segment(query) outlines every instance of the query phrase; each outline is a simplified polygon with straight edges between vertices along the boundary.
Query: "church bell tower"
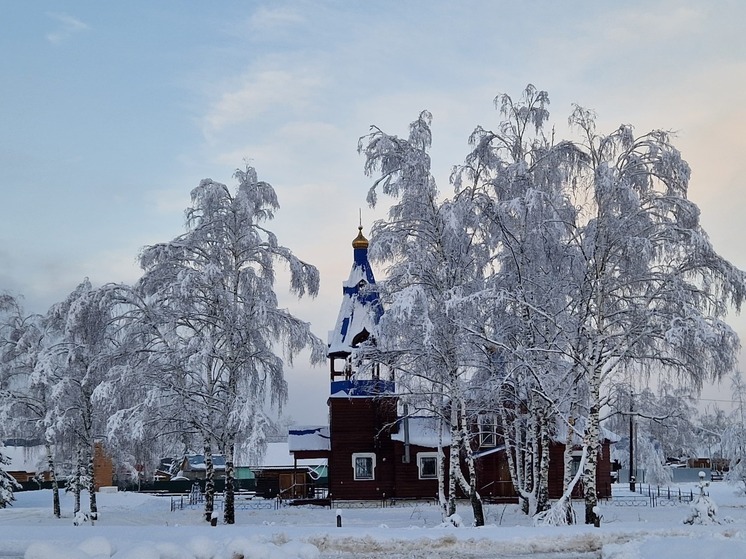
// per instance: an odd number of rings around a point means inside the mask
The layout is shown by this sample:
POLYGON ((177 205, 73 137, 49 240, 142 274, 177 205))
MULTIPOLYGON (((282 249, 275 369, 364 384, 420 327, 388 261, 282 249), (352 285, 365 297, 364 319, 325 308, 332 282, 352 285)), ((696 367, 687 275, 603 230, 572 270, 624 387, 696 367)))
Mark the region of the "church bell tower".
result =
MULTIPOLYGON (((343 297, 335 327, 329 334, 328 345, 328 355, 330 366, 330 382, 342 381, 361 380, 355 377, 351 356, 355 349, 373 335, 383 312, 372 269, 368 260, 368 241, 362 233, 362 224, 358 229, 358 234, 352 242, 353 252, 353 265, 347 281, 343 283, 343 297)), ((369 376, 378 379, 378 370, 374 367, 369 376)))

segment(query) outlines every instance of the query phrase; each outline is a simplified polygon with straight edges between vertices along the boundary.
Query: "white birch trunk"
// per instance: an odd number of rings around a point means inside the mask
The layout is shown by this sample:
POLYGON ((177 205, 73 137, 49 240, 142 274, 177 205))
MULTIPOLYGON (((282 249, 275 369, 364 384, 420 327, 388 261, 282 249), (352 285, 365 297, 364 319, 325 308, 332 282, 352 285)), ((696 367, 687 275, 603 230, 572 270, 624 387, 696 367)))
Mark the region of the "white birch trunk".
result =
POLYGON ((572 454, 574 446, 574 427, 575 419, 571 412, 568 420, 567 435, 565 441, 563 456, 564 467, 563 476, 563 495, 568 495, 564 502, 566 510, 566 524, 575 524, 575 515, 571 503, 571 498, 572 492, 577 481, 572 481, 577 479, 582 472, 585 461, 585 456, 584 454, 575 476, 573 476, 572 468, 573 464, 573 458, 572 454))
POLYGON ((549 455, 550 446, 549 425, 550 411, 546 402, 542 402, 539 406, 538 436, 539 442, 540 459, 538 470, 538 475, 535 481, 535 493, 537 497, 537 513, 549 509, 549 494, 548 489, 549 467, 550 458, 549 455))
POLYGON ((462 428, 461 440, 463 445, 469 478, 464 485, 464 490, 469 498, 472 508, 474 516, 474 526, 484 526, 484 513, 482 501, 477 489, 477 480, 476 471, 473 454, 469 438, 466 408, 466 403, 461 399, 461 430, 462 428))
POLYGON ((47 468, 52 482, 53 500, 53 513, 56 518, 61 518, 61 511, 59 489, 52 450, 51 444, 47 440, 45 443, 45 447, 47 463, 47 468))
POLYGON ((212 457, 212 453, 210 443, 205 443, 204 448, 205 464, 206 468, 205 479, 205 520, 210 523, 214 509, 215 488, 214 481, 214 469, 212 457))
POLYGON ((89 446, 87 452, 87 487, 89 494, 89 498, 90 516, 91 522, 98 519, 98 515, 96 495, 94 461, 94 454, 93 447, 89 446))
POLYGON ((566 525, 575 523, 575 515, 571 503, 571 496, 573 491, 583 472, 588 454, 587 447, 584 446, 579 467, 575 475, 568 483, 560 499, 547 510, 539 513, 534 517, 534 525, 554 525, 556 526, 566 525))
POLYGON ((598 503, 597 490, 597 467, 600 445, 600 398, 601 366, 597 364, 593 370, 589 385, 591 407, 590 405, 583 443, 588 450, 588 455, 583 471, 583 475, 585 510, 585 523, 600 527, 600 518, 597 507, 598 503))
POLYGON ((451 438, 449 450, 449 469, 448 492, 448 505, 446 511, 448 518, 456 513, 456 495, 458 474, 460 473, 459 439, 460 433, 458 425, 458 410, 452 399, 451 404, 451 409, 450 434, 451 438))

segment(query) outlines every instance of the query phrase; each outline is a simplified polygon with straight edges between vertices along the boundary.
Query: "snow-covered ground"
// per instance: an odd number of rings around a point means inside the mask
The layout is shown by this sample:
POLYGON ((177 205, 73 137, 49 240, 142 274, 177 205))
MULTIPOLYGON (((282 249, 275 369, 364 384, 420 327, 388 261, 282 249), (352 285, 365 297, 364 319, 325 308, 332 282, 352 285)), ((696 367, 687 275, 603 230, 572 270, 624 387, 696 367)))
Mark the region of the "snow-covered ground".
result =
MULTIPOLYGON (((71 495, 63 496, 63 518, 55 519, 51 512, 51 491, 19 492, 13 506, 0 511, 0 558, 53 559, 231 559, 340 558, 363 557, 392 558, 493 558, 540 557, 546 559, 595 558, 618 559, 746 558, 746 498, 737 494, 734 487, 718 481, 708 489, 718 508, 716 525, 688 525, 683 522, 691 514, 689 505, 663 506, 663 501, 653 508, 648 498, 631 497, 622 485, 615 488, 615 503, 602 503, 603 526, 535 527, 512 505, 487 505, 487 526, 478 528, 443 526, 436 506, 427 504, 381 508, 354 508, 336 509, 289 507, 277 509, 237 509, 237 524, 212 527, 203 521, 200 508, 171 511, 170 497, 131 493, 98 493, 100 519, 93 525, 73 526, 71 495), (342 528, 336 526, 337 512, 342 516, 342 528)), ((470 508, 461 505, 458 512, 466 525, 471 521, 470 508)), ((696 485, 681 485, 686 494, 696 485)))

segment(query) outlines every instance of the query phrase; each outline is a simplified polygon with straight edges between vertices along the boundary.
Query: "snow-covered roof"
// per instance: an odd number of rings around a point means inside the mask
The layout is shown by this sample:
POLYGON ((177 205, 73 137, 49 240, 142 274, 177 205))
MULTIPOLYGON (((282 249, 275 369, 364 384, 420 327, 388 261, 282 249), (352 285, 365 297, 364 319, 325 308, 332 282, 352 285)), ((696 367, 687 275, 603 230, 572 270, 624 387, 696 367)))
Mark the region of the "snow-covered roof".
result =
MULTIPOLYGON (((560 418, 557 418, 556 425, 556 430, 554 438, 556 442, 565 442, 567 437, 567 431, 568 427, 566 422, 560 418)), ((607 440, 612 443, 615 443, 621 440, 621 437, 615 433, 603 427, 600 427, 600 440, 607 440)), ((586 417, 580 417, 575 420, 575 430, 582 433, 585 429, 586 417)), ((574 443, 581 444, 580 436, 574 435, 574 443)))
POLYGON ((297 426, 289 430, 288 441, 288 448, 289 452, 306 451, 330 450, 330 435, 329 426, 297 426))
MULTIPOLYGON (((255 463, 247 465, 252 468, 284 468, 293 467, 295 463, 293 456, 290 451, 289 442, 273 442, 267 444, 266 450, 261 458, 255 463)), ((298 466, 314 466, 327 461, 323 459, 300 459, 296 461, 298 466)))
POLYGON ((722 454, 720 442, 717 442, 707 446, 697 446, 695 449, 695 456, 692 456, 692 458, 703 458, 707 459, 719 457, 722 454))
POLYGON ((9 464, 2 467, 7 471, 12 471, 32 473, 43 471, 46 469, 46 451, 43 445, 35 446, 0 446, 0 453, 10 460, 9 464))
MULTIPOLYGON (((408 417, 409 444, 431 448, 438 448, 438 418, 427 416, 408 417)), ((399 418, 399 431, 391 435, 392 441, 405 442, 405 419, 399 418)), ((558 421, 555 441, 564 442, 567 431, 567 425, 558 421)), ((601 431, 601 438, 613 442, 619 441, 620 437, 602 426, 601 431)), ((450 433, 448 427, 444 425, 442 441, 443 446, 450 446, 450 433)), ((504 449, 504 446, 490 448, 477 454, 483 456, 504 449)), ((581 418, 576 421, 576 428, 583 431, 585 419, 581 418)))
POLYGON ((360 380, 352 379, 346 380, 335 381, 331 383, 331 398, 372 397, 370 396, 395 395, 395 382, 377 379, 362 379, 360 380))
MULTIPOLYGON (((187 455, 186 458, 189 465, 188 469, 191 471, 199 471, 206 470, 205 456, 201 454, 195 454, 191 455, 187 455)), ((219 454, 212 454, 213 470, 225 470, 226 462, 224 456, 219 454)))
POLYGON ((328 354, 350 354, 358 342, 353 343, 355 337, 364 332, 371 334, 375 332, 375 328, 382 314, 382 308, 377 290, 375 288, 375 279, 367 255, 367 241, 362 235, 362 227, 360 227, 360 233, 353 243, 354 251, 354 262, 348 280, 343 283, 343 299, 334 330, 330 331, 328 341, 328 354))
MULTIPOLYGON (((439 421, 437 417, 429 417, 415 416, 404 419, 399 419, 399 427, 398 432, 391 434, 392 441, 405 442, 406 431, 408 427, 409 444, 430 448, 437 448, 439 443, 438 430, 439 421)), ((447 427, 444 427, 442 434, 442 443, 444 447, 450 445, 450 433, 447 427)))

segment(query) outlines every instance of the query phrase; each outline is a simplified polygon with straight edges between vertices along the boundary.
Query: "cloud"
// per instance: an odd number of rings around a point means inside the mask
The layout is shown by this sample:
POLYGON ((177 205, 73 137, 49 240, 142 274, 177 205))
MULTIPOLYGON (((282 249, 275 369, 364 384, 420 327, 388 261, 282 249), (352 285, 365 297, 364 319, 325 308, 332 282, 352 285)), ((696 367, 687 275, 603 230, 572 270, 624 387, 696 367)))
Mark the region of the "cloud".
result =
POLYGON ((159 189, 153 190, 146 193, 146 198, 149 208, 160 214, 173 214, 182 215, 185 209, 190 204, 189 189, 174 187, 175 188, 159 189))
POLYGON ((238 87, 224 93, 212 104, 203 119, 203 131, 206 137, 210 138, 227 128, 253 120, 274 109, 289 110, 295 112, 307 105, 314 93, 323 84, 319 74, 306 70, 269 70, 251 73, 243 78, 238 87))
MULTIPOLYGON (((238 165, 248 157, 250 165, 256 165, 261 174, 262 169, 277 168, 283 175, 294 174, 306 176, 300 168, 305 166, 324 163, 328 165, 339 164, 339 150, 344 148, 345 143, 349 144, 349 152, 354 153, 354 136, 348 136, 334 124, 321 121, 290 121, 278 125, 275 129, 260 138, 247 142, 231 142, 213 156, 214 162, 231 167, 238 165), (293 169, 287 169, 288 157, 293 159, 293 169)), ((334 171, 325 171, 327 176, 334 171)))
POLYGON ((49 12, 45 15, 55 20, 60 24, 59 28, 51 32, 46 35, 47 40, 54 45, 58 45, 65 41, 72 36, 77 33, 89 30, 90 28, 86 23, 70 15, 62 13, 53 13, 49 12))
POLYGON ((608 24, 603 27, 603 37, 610 42, 610 47, 617 48, 634 46, 642 48, 651 43, 661 42, 686 36, 699 35, 702 31, 702 24, 705 14, 691 6, 669 5, 665 3, 656 7, 639 11, 632 11, 626 10, 620 11, 612 18, 607 18, 608 24))
POLYGON ((138 245, 136 241, 119 248, 101 250, 92 254, 86 259, 81 259, 78 263, 79 269, 86 270, 86 274, 96 286, 111 282, 116 283, 127 283, 131 284, 137 281, 142 273, 137 259, 139 251, 145 244, 138 245))
POLYGON ((262 7, 255 12, 251 17, 249 23, 251 28, 255 30, 262 31, 275 28, 302 23, 305 19, 297 12, 288 8, 273 8, 271 9, 262 7))

